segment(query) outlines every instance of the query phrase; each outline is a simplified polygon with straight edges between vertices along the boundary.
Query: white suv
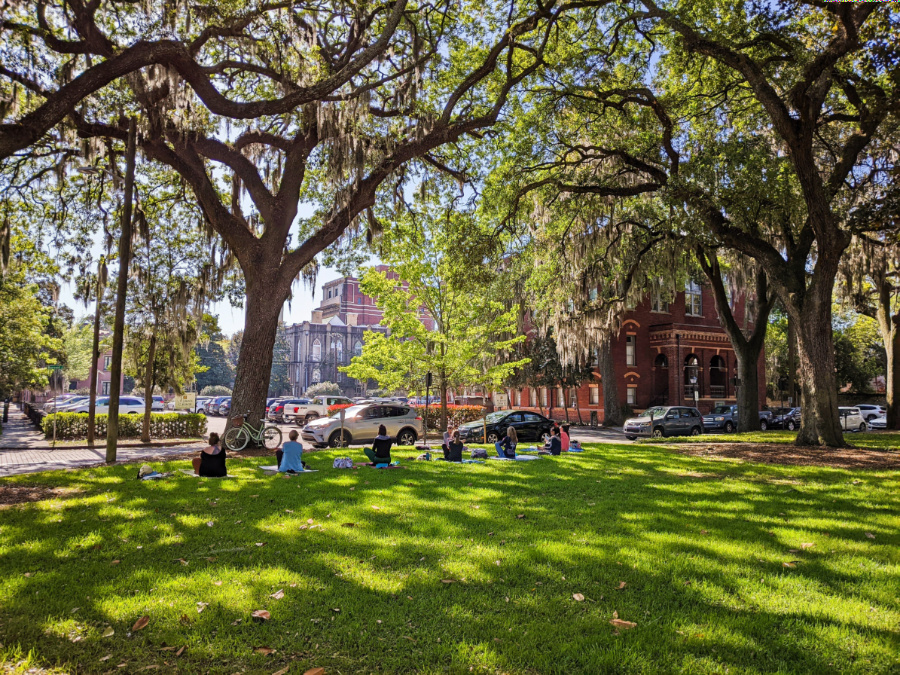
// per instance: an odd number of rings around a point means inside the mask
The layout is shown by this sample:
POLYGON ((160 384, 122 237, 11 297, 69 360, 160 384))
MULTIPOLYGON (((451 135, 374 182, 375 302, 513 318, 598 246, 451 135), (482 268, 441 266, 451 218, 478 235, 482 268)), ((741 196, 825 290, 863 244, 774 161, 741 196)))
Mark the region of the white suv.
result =
POLYGON ((887 411, 885 407, 877 404, 860 404, 855 407, 860 411, 860 413, 867 423, 871 421, 872 419, 885 416, 887 411))
POLYGON ((861 412, 858 407, 840 407, 839 410, 841 430, 846 431, 857 431, 864 432, 868 430, 868 425, 861 412))
MULTIPOLYGON (((388 436, 396 439, 397 444, 403 446, 412 446, 423 433, 424 423, 415 408, 395 403, 367 404, 355 405, 345 409, 344 428, 344 445, 364 443, 372 441, 378 433, 379 426, 383 424, 386 428, 388 436)), ((329 417, 323 417, 310 421, 302 430, 302 439, 320 446, 342 447, 340 411, 329 417)))
MULTIPOLYGON (((143 399, 135 397, 121 396, 119 403, 119 411, 122 415, 131 413, 138 414, 142 414, 145 409, 145 403, 143 399)), ((97 397, 95 410, 97 414, 107 414, 109 410, 109 396, 97 397)), ((66 409, 65 412, 89 412, 89 401, 84 401, 82 404, 66 409)))

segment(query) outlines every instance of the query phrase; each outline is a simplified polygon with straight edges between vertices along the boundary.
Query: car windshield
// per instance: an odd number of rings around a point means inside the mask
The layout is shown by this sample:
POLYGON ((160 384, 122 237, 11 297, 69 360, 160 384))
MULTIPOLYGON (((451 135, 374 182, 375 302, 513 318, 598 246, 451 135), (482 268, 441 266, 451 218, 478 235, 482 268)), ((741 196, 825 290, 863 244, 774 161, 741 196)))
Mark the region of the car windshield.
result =
POLYGON ((499 412, 494 412, 487 415, 486 418, 487 423, 494 423, 498 422, 502 420, 509 414, 508 411, 497 411, 499 412))
POLYGON ((644 411, 637 416, 640 418, 651 418, 658 418, 663 416, 668 408, 660 407, 654 407, 644 411))
POLYGON ((712 414, 719 414, 719 415, 728 413, 732 410, 730 406, 717 406, 713 409, 712 414))
MULTIPOLYGON (((357 415, 361 411, 369 407, 368 403, 367 405, 357 405, 342 409, 345 413, 345 419, 348 419, 357 415)), ((339 419, 341 410, 339 410, 330 416, 334 419, 339 419)))

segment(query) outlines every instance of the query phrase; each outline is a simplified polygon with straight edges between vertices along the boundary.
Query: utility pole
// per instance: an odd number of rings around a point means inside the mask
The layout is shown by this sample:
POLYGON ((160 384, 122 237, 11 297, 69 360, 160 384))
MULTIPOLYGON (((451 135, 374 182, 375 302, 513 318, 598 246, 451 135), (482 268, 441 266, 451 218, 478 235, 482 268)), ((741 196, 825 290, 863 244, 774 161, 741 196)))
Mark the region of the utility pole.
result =
POLYGON ((131 117, 129 124, 126 158, 126 170, 121 230, 119 245, 119 267, 118 272, 116 305, 113 334, 112 356, 110 370, 111 379, 110 383, 106 459, 107 463, 114 463, 116 459, 118 432, 119 402, 121 385, 124 327, 129 266, 131 255, 132 223, 132 208, 135 166, 136 142, 136 121, 131 117))
POLYGON ((100 355, 99 350, 99 338, 101 302, 107 275, 105 256, 101 256, 98 266, 96 290, 96 309, 93 323, 92 356, 89 384, 89 403, 87 441, 88 447, 93 447, 95 440, 95 430, 96 396, 98 363, 100 355))

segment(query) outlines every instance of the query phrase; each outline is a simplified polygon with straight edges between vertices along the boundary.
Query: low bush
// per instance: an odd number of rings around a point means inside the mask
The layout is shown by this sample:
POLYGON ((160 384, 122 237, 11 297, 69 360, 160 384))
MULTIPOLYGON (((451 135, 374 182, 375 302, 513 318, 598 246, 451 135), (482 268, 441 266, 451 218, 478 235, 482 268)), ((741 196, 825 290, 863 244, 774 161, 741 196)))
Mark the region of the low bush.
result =
POLYGON ((233 393, 231 389, 222 385, 208 385, 201 390, 200 395, 203 396, 229 396, 233 393))
MULTIPOLYGON (((464 423, 480 420, 484 414, 485 408, 478 405, 447 405, 447 409, 448 425, 455 428, 464 423)), ((440 404, 429 404, 427 414, 427 423, 429 429, 438 429, 440 426, 441 414, 441 408, 440 404)), ((415 406, 421 416, 425 417, 425 405, 415 406)))
MULTIPOLYGON (((150 432, 151 438, 183 438, 200 437, 205 434, 207 425, 206 417, 200 414, 152 413, 151 417, 150 432)), ((82 438, 87 435, 88 413, 69 413, 63 412, 46 415, 42 421, 42 428, 47 438, 52 437, 54 420, 56 420, 56 436, 61 439, 73 439, 82 438)), ((126 414, 119 416, 119 438, 140 438, 144 415, 126 414)), ((106 437, 108 414, 97 414, 95 421, 95 433, 97 437, 106 437)))

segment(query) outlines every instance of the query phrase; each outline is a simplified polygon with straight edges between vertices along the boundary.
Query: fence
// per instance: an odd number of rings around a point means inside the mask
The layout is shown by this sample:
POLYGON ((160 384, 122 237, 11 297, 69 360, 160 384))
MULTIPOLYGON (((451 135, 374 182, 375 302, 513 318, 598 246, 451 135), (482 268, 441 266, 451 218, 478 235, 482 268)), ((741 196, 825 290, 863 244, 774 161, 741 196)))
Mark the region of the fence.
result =
MULTIPOLYGON (((205 434, 207 426, 206 416, 199 414, 155 413, 151 415, 150 434, 151 438, 185 438, 200 437, 205 434)), ((53 423, 55 417, 57 438, 66 439, 82 438, 87 436, 88 413, 67 413, 63 412, 44 415, 41 425, 46 437, 53 437, 53 423)), ((119 438, 140 438, 143 422, 143 415, 127 414, 119 416, 119 438)), ((100 438, 106 437, 108 414, 97 414, 95 418, 95 435, 100 438)))

